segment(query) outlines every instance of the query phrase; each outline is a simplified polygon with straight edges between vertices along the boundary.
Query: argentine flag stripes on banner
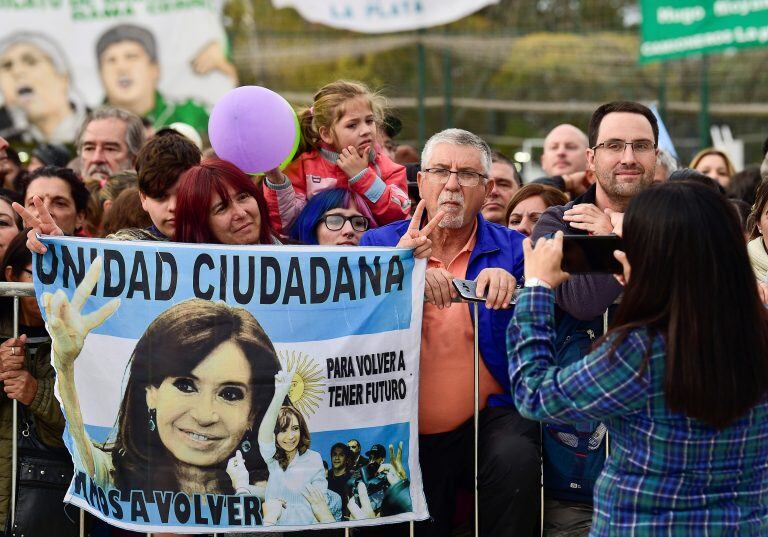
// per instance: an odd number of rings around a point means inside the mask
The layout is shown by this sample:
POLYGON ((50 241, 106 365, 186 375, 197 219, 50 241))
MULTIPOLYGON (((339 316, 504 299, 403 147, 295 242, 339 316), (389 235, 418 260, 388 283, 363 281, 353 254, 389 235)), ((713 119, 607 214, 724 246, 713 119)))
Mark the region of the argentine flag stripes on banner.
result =
POLYGON ((35 288, 53 343, 53 361, 57 373, 56 392, 68 422, 64 437, 76 469, 65 500, 119 527, 141 532, 172 531, 191 533, 266 531, 366 525, 426 519, 427 513, 418 463, 418 373, 425 262, 414 260, 410 250, 384 248, 221 246, 43 237, 48 250, 34 259, 35 288))

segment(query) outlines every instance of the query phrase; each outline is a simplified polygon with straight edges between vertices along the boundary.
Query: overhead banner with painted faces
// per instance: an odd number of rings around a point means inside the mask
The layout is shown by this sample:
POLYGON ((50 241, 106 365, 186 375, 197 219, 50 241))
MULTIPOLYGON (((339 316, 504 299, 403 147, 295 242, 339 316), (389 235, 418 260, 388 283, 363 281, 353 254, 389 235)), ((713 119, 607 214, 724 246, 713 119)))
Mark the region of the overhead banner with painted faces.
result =
POLYGON ((240 247, 117 241, 46 237, 47 252, 34 259, 35 288, 53 343, 53 363, 57 371, 56 392, 68 422, 63 436, 76 468, 65 499, 114 525, 139 532, 165 531, 187 533, 274 531, 370 525, 426 519, 427 513, 418 461, 418 373, 425 262, 414 260, 410 250, 386 248, 259 246, 240 247))
POLYGON ((768 0, 645 0, 641 2, 643 15, 642 30, 642 40, 640 48, 640 62, 649 62, 701 53, 720 51, 730 48, 742 48, 768 45, 768 0))
POLYGON ((145 118, 157 128, 176 122, 189 123, 203 135, 207 131, 208 111, 218 98, 236 85, 237 75, 228 57, 228 48, 222 23, 220 0, 95 0, 61 1, 0 0, 0 135, 12 142, 33 143, 44 141, 71 144, 88 108, 109 104, 129 110, 145 118))
POLYGON ((277 8, 293 7, 302 17, 311 22, 362 33, 386 33, 420 29, 450 23, 467 16, 489 5, 497 4, 499 0, 272 0, 273 5, 277 8))

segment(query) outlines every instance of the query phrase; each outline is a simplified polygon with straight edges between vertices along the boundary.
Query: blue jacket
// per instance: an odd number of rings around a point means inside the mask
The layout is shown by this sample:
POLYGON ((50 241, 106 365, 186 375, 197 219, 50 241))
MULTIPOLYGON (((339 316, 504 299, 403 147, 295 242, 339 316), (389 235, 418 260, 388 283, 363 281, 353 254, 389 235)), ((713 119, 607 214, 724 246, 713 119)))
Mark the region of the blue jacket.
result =
MULTIPOLYGON (((488 222, 478 213, 477 220, 476 245, 471 253, 465 278, 473 281, 484 268, 502 268, 509 271, 519 282, 523 275, 523 258, 522 247, 523 235, 500 225, 488 222)), ((504 390, 503 394, 491 395, 488 400, 488 406, 514 406, 510 391, 505 334, 513 313, 513 308, 502 310, 491 310, 479 304, 479 345, 481 354, 487 368, 504 390)), ((395 246, 401 237, 407 230, 410 220, 396 222, 367 231, 361 238, 360 246, 395 246)), ((472 304, 467 304, 472 319, 472 304)))

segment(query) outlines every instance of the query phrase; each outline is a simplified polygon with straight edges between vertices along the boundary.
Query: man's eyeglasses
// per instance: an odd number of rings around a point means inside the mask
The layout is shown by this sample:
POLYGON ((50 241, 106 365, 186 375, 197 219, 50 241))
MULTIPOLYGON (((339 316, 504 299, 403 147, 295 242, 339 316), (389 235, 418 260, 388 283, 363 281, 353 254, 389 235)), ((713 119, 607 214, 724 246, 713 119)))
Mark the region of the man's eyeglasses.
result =
POLYGON ((653 152, 656 148, 656 144, 650 140, 640 140, 632 142, 616 139, 613 139, 597 144, 591 148, 593 151, 600 147, 605 148, 608 152, 619 154, 624 152, 627 145, 631 146, 634 153, 646 153, 653 152))
POLYGON ((457 178, 460 185, 466 187, 474 187, 479 185, 482 179, 488 178, 488 176, 477 172, 466 170, 452 170, 441 168, 429 168, 424 170, 428 177, 433 182, 441 184, 446 184, 453 173, 457 173, 457 178))
POLYGON ((321 220, 329 231, 340 231, 348 220, 351 224, 352 228, 356 231, 363 232, 367 230, 369 226, 369 220, 367 217, 359 215, 353 216, 346 216, 336 214, 328 215, 321 218, 321 220))

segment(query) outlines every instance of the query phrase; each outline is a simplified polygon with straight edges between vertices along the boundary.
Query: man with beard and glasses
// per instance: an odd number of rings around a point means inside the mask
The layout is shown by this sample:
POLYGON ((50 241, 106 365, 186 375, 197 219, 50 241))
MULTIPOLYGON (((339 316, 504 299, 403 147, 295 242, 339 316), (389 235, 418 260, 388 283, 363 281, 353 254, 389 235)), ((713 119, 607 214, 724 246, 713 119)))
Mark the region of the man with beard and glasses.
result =
MULTIPOLYGON (((432 520, 417 524, 417 535, 450 535, 457 487, 473 488, 474 329, 470 305, 451 302, 459 297, 451 284, 454 278, 477 281, 478 295, 487 299, 479 308, 480 441, 478 483, 480 512, 479 525, 481 536, 513 535, 529 537, 535 533, 538 526, 540 479, 539 428, 537 423, 523 419, 516 411, 509 394, 505 333, 512 314, 509 304, 522 273, 522 235, 503 226, 489 222, 480 214, 483 203, 494 186, 491 178, 491 150, 481 138, 465 130, 449 129, 432 136, 425 145, 422 155, 422 169, 417 176, 419 192, 426 205, 425 222, 444 212, 443 221, 429 234, 433 247, 427 268, 420 362, 419 405, 419 455, 426 497, 432 520)), ((360 245, 394 246, 409 227, 407 220, 370 230, 363 235, 360 245)))
MULTIPOLYGON (((531 236, 533 242, 544 236, 552 236, 558 231, 570 234, 609 235, 621 221, 623 213, 632 197, 653 183, 658 153, 658 126, 654 114, 646 107, 636 102, 613 102, 599 106, 589 124, 589 147, 585 151, 587 169, 594 174, 596 181, 586 192, 566 205, 550 207, 542 214, 531 236)), ((605 426, 597 421, 574 425, 544 425, 543 430, 545 509, 545 534, 553 536, 580 536, 589 534, 592 516, 592 495, 595 482, 602 469, 605 457, 605 426)), ((611 307, 622 291, 622 286, 609 274, 575 274, 556 290, 556 311, 557 327, 556 350, 557 365, 564 367, 573 363, 589 353, 594 342, 603 333, 603 313, 611 307)))
POLYGON ((136 157, 145 140, 143 123, 139 117, 122 109, 110 107, 102 107, 92 112, 83 123, 77 141, 78 156, 81 160, 81 173, 86 183, 97 182, 104 183, 112 174, 134 168, 136 157))

